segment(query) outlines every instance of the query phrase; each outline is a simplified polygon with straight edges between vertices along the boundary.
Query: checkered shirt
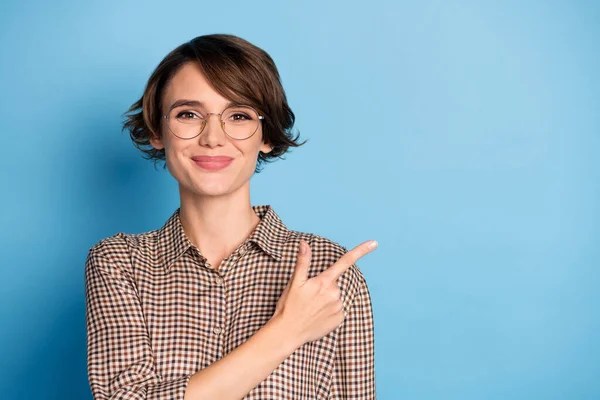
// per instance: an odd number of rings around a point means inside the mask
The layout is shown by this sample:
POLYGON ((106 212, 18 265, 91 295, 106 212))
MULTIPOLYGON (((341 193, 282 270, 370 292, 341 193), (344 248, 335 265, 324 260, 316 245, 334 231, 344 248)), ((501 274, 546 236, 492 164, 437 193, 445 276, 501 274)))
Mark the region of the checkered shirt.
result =
MULTIPOLYGON (((312 255, 308 278, 319 275, 349 250, 339 244, 321 236, 287 229, 270 205, 251 206, 261 220, 247 239, 216 269, 211 267, 196 246, 192 244, 183 231, 178 207, 160 229, 137 234, 117 233, 94 244, 89 250, 85 264, 85 283, 88 378, 94 400, 116 399, 182 400, 191 375, 215 362, 243 343, 268 322, 275 310, 277 302, 293 273, 300 238, 311 245, 312 255)), ((320 339, 303 344, 243 398, 248 400, 285 399, 295 400, 330 399, 375 399, 374 328, 370 294, 362 271, 354 264, 338 278, 346 315, 343 323, 320 339)))

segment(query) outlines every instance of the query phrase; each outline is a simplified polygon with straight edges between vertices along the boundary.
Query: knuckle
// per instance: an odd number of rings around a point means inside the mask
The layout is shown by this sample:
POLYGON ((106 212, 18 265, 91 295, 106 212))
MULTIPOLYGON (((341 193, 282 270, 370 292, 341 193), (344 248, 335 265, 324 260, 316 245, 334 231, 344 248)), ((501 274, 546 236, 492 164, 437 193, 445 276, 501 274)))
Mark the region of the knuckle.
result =
POLYGON ((339 324, 338 326, 342 324, 344 322, 345 318, 346 317, 345 312, 340 312, 338 315, 339 320, 339 324))
POLYGON ((337 305, 337 303, 341 301, 340 296, 340 291, 338 290, 334 290, 330 292, 330 297, 331 301, 337 305))
POLYGON ((318 291, 323 291, 327 289, 327 282, 323 279, 316 279, 316 287, 320 290, 318 291))

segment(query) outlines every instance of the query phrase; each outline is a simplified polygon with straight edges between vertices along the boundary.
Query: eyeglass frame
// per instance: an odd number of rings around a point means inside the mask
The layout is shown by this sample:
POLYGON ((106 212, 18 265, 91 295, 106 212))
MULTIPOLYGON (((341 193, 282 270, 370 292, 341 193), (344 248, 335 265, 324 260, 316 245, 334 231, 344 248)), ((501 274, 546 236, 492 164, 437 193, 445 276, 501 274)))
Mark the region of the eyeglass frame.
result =
POLYGON ((242 107, 247 107, 253 110, 257 114, 259 122, 265 119, 265 116, 259 114, 259 112, 253 107, 249 105, 241 104, 236 104, 234 105, 230 105, 225 108, 219 113, 206 113, 203 116, 203 124, 202 128, 198 134, 192 137, 188 138, 182 138, 178 136, 174 133, 170 127, 169 122, 169 114, 162 115, 160 119, 167 119, 167 123, 169 130, 174 135, 178 138, 184 140, 190 140, 195 138, 202 134, 207 125, 208 119, 212 115, 218 115, 221 123, 220 125, 223 132, 230 138, 236 140, 246 140, 252 137, 258 130, 258 124, 256 130, 249 136, 245 138, 241 139, 235 138, 230 135, 225 131, 224 127, 226 122, 221 119, 221 115, 229 108, 242 107))

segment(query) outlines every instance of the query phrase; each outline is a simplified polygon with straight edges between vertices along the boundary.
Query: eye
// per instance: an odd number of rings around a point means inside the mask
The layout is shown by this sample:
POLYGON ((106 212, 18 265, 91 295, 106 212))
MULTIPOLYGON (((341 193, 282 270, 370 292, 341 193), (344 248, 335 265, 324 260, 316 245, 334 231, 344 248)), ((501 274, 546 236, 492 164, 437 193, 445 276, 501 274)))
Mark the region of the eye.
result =
POLYGON ((233 114, 229 117, 234 121, 240 121, 251 120, 252 118, 247 115, 243 113, 236 113, 234 114, 233 114))
POLYGON ((186 110, 178 113, 176 116, 177 119, 184 119, 182 120, 190 119, 194 119, 194 117, 201 118, 201 116, 191 111, 186 110))

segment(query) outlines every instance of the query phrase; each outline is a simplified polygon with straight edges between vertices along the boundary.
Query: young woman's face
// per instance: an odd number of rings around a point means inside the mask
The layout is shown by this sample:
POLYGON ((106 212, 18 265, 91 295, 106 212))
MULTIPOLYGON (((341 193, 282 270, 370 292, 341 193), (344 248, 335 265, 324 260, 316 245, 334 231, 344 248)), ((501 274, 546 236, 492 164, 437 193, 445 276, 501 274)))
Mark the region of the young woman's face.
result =
MULTIPOLYGON (((259 152, 269 153, 273 148, 263 143, 262 123, 260 123, 257 131, 250 138, 243 140, 233 139, 226 135, 221 127, 219 117, 208 114, 206 126, 200 135, 192 139, 182 139, 174 135, 169 129, 166 119, 162 119, 161 127, 162 139, 151 139, 151 145, 157 149, 165 149, 167 168, 182 188, 199 195, 223 195, 234 191, 248 183, 255 170, 259 152), (233 158, 232 162, 223 169, 213 170, 200 166, 192 159, 197 156, 225 156, 233 158)), ((207 113, 221 113, 226 107, 229 101, 213 89, 199 68, 195 63, 186 63, 176 74, 164 90, 161 114, 167 114, 173 103, 181 99, 200 101, 204 106, 183 106, 176 109, 182 111, 192 111, 203 116, 207 113)))

